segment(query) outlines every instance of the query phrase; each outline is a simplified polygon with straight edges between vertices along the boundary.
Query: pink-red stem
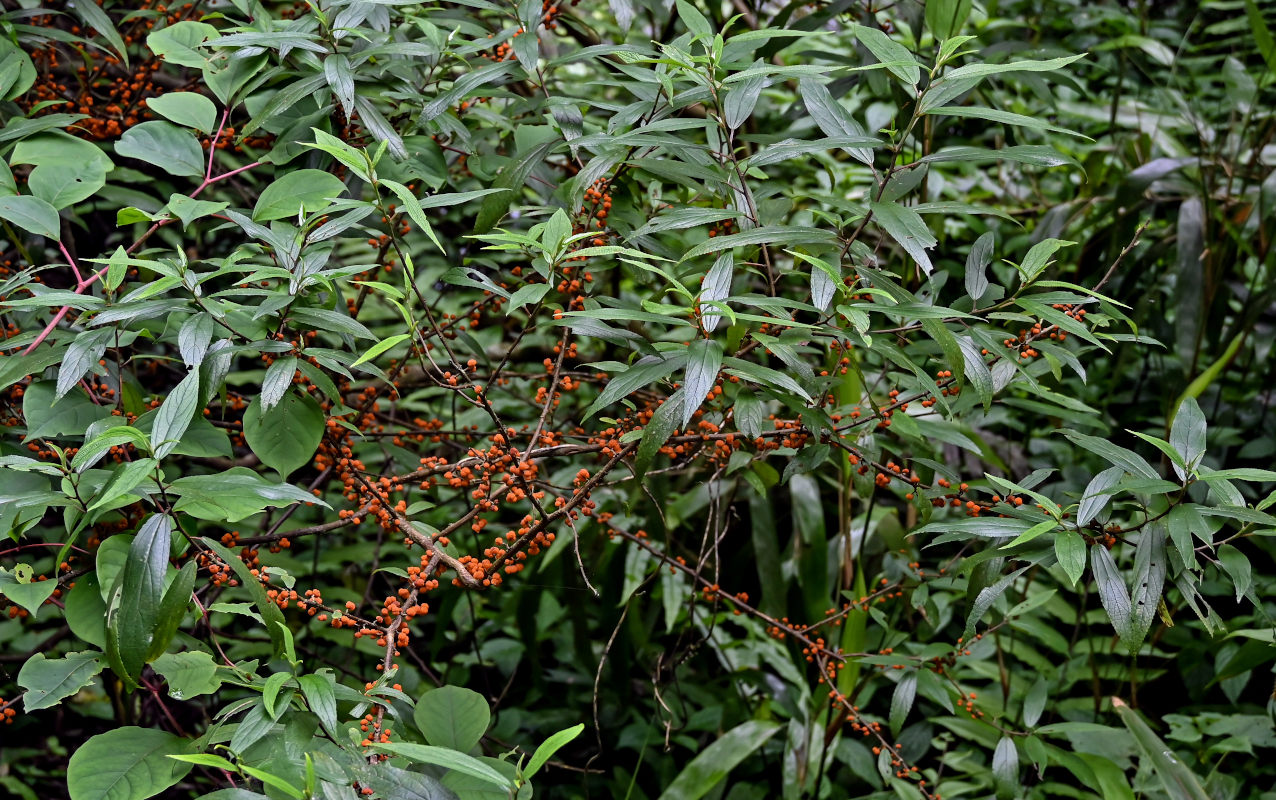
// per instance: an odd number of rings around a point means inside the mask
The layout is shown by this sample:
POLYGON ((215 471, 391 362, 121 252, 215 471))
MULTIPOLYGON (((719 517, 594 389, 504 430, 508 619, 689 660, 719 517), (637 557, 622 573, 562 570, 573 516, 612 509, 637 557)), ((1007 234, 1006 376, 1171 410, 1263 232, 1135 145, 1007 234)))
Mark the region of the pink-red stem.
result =
MULTIPOLYGON (((228 117, 229 109, 225 109, 217 132, 210 143, 210 151, 204 179, 201 183, 188 197, 194 198, 210 185, 259 166, 262 162, 254 162, 214 177, 212 171, 216 148, 228 117)), ((80 295, 106 274, 110 266, 104 267, 84 278, 78 265, 70 255, 62 242, 58 242, 59 249, 73 269, 78 280, 73 292, 80 295)), ((23 351, 22 355, 28 355, 46 339, 70 310, 70 306, 64 305, 29 346, 23 351)), ((157 230, 173 220, 163 219, 157 221, 131 245, 125 250, 126 254, 131 254, 157 230)))

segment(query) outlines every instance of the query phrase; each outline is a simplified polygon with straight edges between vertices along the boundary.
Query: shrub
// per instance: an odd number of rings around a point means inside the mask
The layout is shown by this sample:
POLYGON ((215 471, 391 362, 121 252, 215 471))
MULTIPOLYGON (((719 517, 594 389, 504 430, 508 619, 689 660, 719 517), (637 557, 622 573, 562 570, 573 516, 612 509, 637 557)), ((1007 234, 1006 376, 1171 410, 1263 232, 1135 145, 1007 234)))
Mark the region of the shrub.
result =
POLYGON ((773 796, 1260 797, 1274 770, 1253 749, 1276 746, 1269 686, 1253 677, 1273 662, 1266 539, 1276 528, 1263 367, 1272 304, 1268 103, 1275 48, 1257 5, 1239 26, 1212 8, 1199 12, 1211 35, 1254 31, 1253 43, 1192 39, 1190 19, 1137 17, 1107 2, 1036 17, 1034 42, 1015 38, 1032 5, 946 1, 876 11, 858 4, 465 3, 341 2, 287 5, 235 0, 220 5, 90 4, 10 9, 0 59, 0 216, 3 220, 0 512, 5 651, 3 786, 14 795, 82 798, 415 797, 646 796, 672 798, 773 796), (1219 139, 1174 119, 1146 127, 1184 106, 1238 125, 1219 139), (1187 71, 1162 85, 1130 72, 1166 61, 1187 71))

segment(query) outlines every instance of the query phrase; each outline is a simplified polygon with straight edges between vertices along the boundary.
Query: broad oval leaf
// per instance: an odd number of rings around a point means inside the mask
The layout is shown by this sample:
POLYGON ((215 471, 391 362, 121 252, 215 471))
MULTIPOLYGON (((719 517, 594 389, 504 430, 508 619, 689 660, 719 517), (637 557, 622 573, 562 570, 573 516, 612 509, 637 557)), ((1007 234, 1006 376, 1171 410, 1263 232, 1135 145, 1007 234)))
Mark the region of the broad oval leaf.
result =
POLYGON ((199 177, 203 176, 205 167, 203 153, 198 140, 192 132, 165 121, 155 120, 131 126, 116 143, 115 150, 117 154, 146 162, 162 168, 171 175, 199 177))
POLYGON ((72 753, 67 770, 67 785, 71 800, 142 800, 156 795, 175 784, 191 769, 191 765, 167 757, 185 754, 189 749, 189 741, 158 729, 125 726, 94 736, 72 753))
POLYGON ((43 653, 36 653, 24 663, 17 677, 18 685, 24 689, 23 700, 25 712, 29 712, 57 705, 62 700, 75 694, 90 683, 92 679, 103 667, 96 652, 69 652, 64 658, 46 659, 43 653))
POLYGON ((491 718, 488 702, 477 692, 458 686, 442 686, 426 693, 418 701, 413 713, 414 723, 430 745, 449 748, 465 753, 471 751, 486 732, 491 718))
POLYGON ((267 410, 263 410, 263 402, 260 396, 254 398, 245 412, 243 420, 243 434, 247 444, 263 463, 275 470, 285 479, 312 459, 322 439, 325 428, 324 415, 317 402, 308 395, 288 391, 277 404, 267 410))

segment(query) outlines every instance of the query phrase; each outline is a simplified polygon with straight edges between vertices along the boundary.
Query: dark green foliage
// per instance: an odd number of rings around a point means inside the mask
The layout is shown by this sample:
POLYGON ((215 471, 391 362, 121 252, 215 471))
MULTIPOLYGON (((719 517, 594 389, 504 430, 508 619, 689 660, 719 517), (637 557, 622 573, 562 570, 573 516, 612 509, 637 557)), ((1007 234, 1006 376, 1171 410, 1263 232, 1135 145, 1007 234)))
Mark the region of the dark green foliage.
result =
POLYGON ((934 1, 916 4, 699 2, 372 2, 36 5, 6 4, 0 48, 0 535, 0 793, 27 798, 622 798, 1063 797, 1273 800, 1275 439, 1270 381, 1274 317, 1273 10, 1253 0, 1155 4, 934 1))

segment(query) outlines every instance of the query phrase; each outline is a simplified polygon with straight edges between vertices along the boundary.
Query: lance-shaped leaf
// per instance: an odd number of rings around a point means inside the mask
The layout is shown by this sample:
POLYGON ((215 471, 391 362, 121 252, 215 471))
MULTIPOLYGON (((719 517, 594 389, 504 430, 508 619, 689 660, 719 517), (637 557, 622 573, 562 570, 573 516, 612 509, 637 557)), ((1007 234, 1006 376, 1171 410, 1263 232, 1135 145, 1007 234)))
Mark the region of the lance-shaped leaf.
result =
POLYGON ((893 202, 872 202, 870 207, 875 218, 880 226, 910 255, 928 276, 934 270, 926 250, 936 245, 937 241, 921 217, 916 211, 893 202))
POLYGON ((1168 796, 1173 800, 1210 800, 1211 795, 1205 790, 1197 777, 1166 742, 1156 735, 1139 714, 1119 698, 1113 697, 1111 703, 1132 735, 1143 758, 1150 762, 1168 796))
POLYGON ((681 425, 685 427, 705 400, 708 392, 712 389, 723 360, 723 347, 718 341, 698 339, 689 344, 684 383, 684 389, 687 398, 682 413, 681 425))
POLYGON ((112 667, 124 670, 120 677, 135 685, 147 659, 158 623, 164 592, 164 577, 168 566, 171 549, 172 519, 166 514, 153 514, 142 524, 129 547, 128 557, 118 578, 107 620, 107 645, 112 667))

